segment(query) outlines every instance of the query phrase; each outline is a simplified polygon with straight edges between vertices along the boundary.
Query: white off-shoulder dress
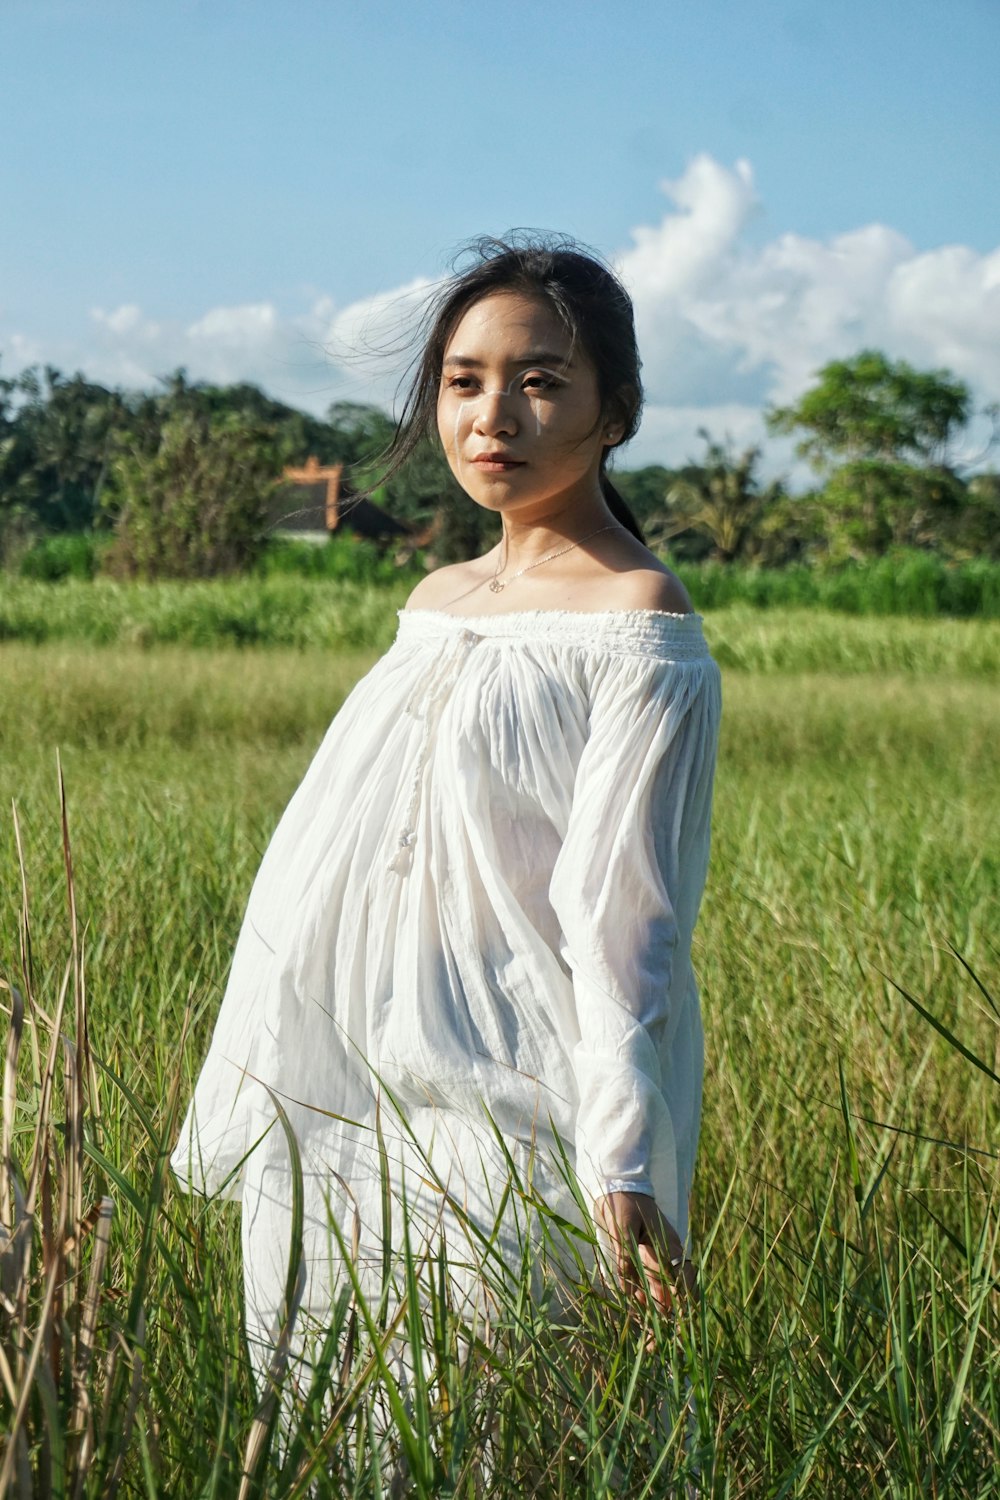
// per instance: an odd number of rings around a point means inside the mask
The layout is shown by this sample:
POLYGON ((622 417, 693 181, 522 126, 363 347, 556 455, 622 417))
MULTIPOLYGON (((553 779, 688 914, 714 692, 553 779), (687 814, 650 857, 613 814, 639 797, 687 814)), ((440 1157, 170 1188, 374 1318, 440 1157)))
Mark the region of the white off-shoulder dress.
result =
POLYGON ((573 1166, 586 1202, 614 1189, 650 1194, 685 1239, 701 1104, 704 1044, 690 944, 706 876, 720 700, 719 677, 697 616, 644 610, 587 613, 543 611, 471 617, 418 609, 401 611, 396 641, 344 701, 276 828, 251 891, 216 1029, 173 1155, 174 1172, 191 1188, 241 1201, 248 1330, 264 1344, 273 1336, 285 1289, 292 1197, 288 1144, 268 1090, 282 1101, 300 1148, 304 1178, 304 1308, 321 1322, 339 1273, 338 1223, 358 1265, 383 1275, 386 1239, 400 1232, 399 1198, 405 1189, 409 1219, 436 1233, 456 1228, 449 1201, 489 1230, 501 1204, 500 1249, 515 1258, 520 1247, 500 1201, 513 1164, 557 1212, 577 1221, 564 1165, 573 1166), (387 1216, 381 1176, 388 1169, 397 1208, 387 1216))

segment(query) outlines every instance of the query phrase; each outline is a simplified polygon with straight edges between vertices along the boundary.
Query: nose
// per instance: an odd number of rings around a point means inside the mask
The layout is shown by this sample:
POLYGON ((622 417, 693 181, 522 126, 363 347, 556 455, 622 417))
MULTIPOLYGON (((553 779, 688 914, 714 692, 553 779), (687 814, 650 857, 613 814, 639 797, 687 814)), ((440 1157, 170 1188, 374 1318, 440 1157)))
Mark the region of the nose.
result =
POLYGON ((498 389, 482 392, 477 401, 472 430, 483 436, 514 435, 517 429, 517 423, 509 391, 498 389))

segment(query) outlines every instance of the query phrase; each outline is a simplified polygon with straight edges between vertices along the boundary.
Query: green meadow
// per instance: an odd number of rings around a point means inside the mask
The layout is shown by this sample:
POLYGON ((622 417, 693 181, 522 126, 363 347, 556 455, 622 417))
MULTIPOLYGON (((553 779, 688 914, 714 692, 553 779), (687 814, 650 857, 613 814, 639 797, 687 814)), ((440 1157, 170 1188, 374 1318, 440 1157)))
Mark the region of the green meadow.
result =
POLYGON ((488 1496, 949 1497, 993 1495, 1000 1455, 1000 1312, 997 1289, 1000 1021, 998 980, 1000 621, 850 617, 814 611, 728 609, 706 615, 706 630, 724 670, 724 708, 710 878, 696 940, 708 1048, 702 1140, 693 1216, 702 1295, 673 1318, 630 1316, 616 1289, 579 1286, 569 1324, 496 1272, 497 1316, 489 1330, 460 1328, 448 1297, 446 1267, 405 1265, 402 1321, 393 1328, 344 1290, 312 1386, 259 1401, 241 1341, 237 1215, 175 1193, 163 1157, 207 1043, 252 875, 276 820, 346 692, 392 637, 394 600, 378 589, 326 606, 325 625, 296 628, 295 581, 275 581, 269 644, 238 649, 243 605, 232 593, 229 634, 170 633, 171 594, 150 591, 139 626, 38 632, 0 645, 0 903, 0 1003, 8 1036, 4 1090, 3 1275, 0 1303, 0 1496, 488 1496), (420 1374, 401 1391, 389 1350, 408 1339, 420 1374), (378 1458, 376 1411, 388 1411, 393 1459, 378 1458), (71 882, 61 833, 57 751, 64 776, 71 882))

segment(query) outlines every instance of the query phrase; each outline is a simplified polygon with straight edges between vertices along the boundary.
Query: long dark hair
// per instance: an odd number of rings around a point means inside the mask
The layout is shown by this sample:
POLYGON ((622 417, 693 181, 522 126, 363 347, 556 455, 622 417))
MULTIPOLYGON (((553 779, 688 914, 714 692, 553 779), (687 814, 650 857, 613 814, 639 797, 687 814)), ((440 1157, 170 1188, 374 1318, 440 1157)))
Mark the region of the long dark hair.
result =
POLYGON ((641 541, 645 540, 638 523, 607 475, 606 464, 612 448, 631 439, 639 426, 643 397, 632 302, 620 280, 604 261, 564 237, 554 238, 513 231, 504 239, 482 237, 472 242, 457 260, 455 273, 434 296, 426 312, 423 346, 408 372, 397 433, 387 452, 379 483, 394 475, 425 438, 436 434, 436 409, 443 359, 451 335, 466 311, 483 297, 501 291, 514 291, 542 298, 559 317, 574 344, 582 348, 596 370, 601 406, 601 421, 612 417, 624 425, 621 439, 603 449, 600 476, 603 496, 613 516, 641 541))

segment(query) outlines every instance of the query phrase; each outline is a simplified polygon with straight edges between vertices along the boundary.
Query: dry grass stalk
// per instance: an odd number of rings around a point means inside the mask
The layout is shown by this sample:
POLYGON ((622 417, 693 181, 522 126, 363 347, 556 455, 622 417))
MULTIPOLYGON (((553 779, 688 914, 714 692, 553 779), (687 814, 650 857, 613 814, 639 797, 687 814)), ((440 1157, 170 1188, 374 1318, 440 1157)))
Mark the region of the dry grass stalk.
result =
MULTIPOLYGON (((1 982, 9 998, 9 1023, 4 1062, 2 1116, 0 1120, 0 1379, 12 1412, 0 1465, 0 1500, 11 1493, 34 1500, 53 1492, 82 1496, 100 1443, 94 1419, 100 1313, 109 1257, 113 1202, 103 1195, 86 1213, 85 1140, 87 1122, 97 1111, 95 1073, 88 1040, 87 999, 62 768, 59 773, 63 863, 66 881, 71 951, 52 1016, 36 1002, 32 969, 31 929, 23 847, 15 808, 14 825, 21 880, 20 950, 23 988, 1 982), (18 1150, 18 1115, 30 1120, 30 1146, 18 1150), (73 1036, 63 1030, 71 987, 73 1003, 73 1036), (21 1061, 26 1035, 32 1046, 27 1068, 21 1061)), ((135 1390, 128 1417, 133 1417, 139 1390, 135 1390)), ((142 1376, 136 1361, 132 1383, 142 1376)))

